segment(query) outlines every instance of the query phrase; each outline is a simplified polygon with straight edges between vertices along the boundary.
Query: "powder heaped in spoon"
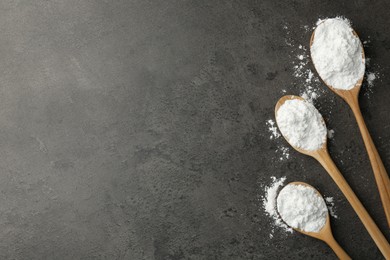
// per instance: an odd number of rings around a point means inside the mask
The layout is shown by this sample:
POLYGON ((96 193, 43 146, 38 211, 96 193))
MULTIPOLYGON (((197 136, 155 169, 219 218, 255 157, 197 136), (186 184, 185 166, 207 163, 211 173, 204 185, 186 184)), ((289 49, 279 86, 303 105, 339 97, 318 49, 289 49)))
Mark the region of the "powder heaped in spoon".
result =
POLYGON ((322 197, 317 192, 315 189, 303 185, 289 184, 281 190, 277 198, 277 208, 279 213, 282 218, 289 226, 308 232, 318 232, 325 226, 328 214, 327 207, 322 197))
POLYGON ((347 90, 352 89, 361 78, 363 77, 365 69, 365 61, 362 56, 362 52, 363 48, 360 40, 354 33, 349 21, 339 17, 337 18, 327 19, 319 22, 317 28, 315 29, 313 41, 310 50, 312 59, 317 72, 327 85, 331 86, 336 89, 347 90))
POLYGON ((326 126, 322 119, 322 116, 312 104, 304 100, 294 99, 287 100, 281 105, 276 114, 276 118, 277 124, 281 132, 291 145, 309 151, 317 150, 322 147, 326 140, 327 132, 326 126))

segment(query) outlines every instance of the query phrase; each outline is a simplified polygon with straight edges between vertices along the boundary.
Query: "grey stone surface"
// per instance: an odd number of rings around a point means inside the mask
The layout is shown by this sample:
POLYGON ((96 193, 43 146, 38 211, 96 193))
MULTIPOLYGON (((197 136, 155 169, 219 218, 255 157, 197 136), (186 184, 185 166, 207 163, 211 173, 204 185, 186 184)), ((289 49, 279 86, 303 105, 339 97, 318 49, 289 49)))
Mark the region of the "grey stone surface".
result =
MULTIPOLYGON (((363 113, 385 165, 390 170, 389 72, 390 50, 388 11, 390 7, 387 0, 325 1, 156 1, 1 0, 0 8, 0 259, 336 259, 331 250, 323 243, 296 233, 291 236, 275 229, 274 239, 270 239, 271 221, 260 207, 264 185, 270 184, 270 176, 287 176, 287 181, 305 181, 315 186, 324 194, 335 198, 338 219, 331 219, 335 237, 354 259, 381 259, 381 255, 353 211, 328 175, 314 160, 292 151, 290 159, 279 161, 275 150, 284 140, 271 140, 265 121, 272 118, 274 105, 285 89, 292 94, 299 94, 299 82, 293 77, 291 47, 286 44, 286 39, 308 46, 309 34, 302 25, 313 26, 319 17, 344 15, 351 19, 357 32, 366 40, 370 36, 371 42, 365 53, 384 75, 369 96, 361 95, 363 113)), ((354 119, 346 104, 326 89, 316 103, 329 125, 336 133, 329 146, 332 157, 387 237, 389 233, 367 156, 354 119)))

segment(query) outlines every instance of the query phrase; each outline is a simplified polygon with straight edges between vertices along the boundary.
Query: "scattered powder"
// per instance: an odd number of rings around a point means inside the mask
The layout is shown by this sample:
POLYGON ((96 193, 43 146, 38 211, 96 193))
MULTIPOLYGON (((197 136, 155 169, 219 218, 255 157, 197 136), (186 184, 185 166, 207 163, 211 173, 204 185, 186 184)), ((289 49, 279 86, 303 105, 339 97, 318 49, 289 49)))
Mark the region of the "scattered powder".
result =
POLYGON ((327 205, 330 215, 335 218, 339 218, 338 217, 336 214, 335 209, 335 205, 333 197, 325 197, 325 201, 327 205))
POLYGON ((379 79, 380 77, 380 76, 379 72, 367 72, 366 76, 366 80, 367 81, 363 82, 363 87, 365 91, 364 94, 369 98, 370 98, 370 94, 373 93, 373 89, 375 81, 379 79))
MULTIPOLYGON (((285 40, 286 45, 291 46, 293 46, 294 45, 291 37, 286 37, 285 40)), ((289 29, 287 25, 285 25, 284 24, 283 29, 286 30, 287 35, 290 35, 290 33, 289 29)))
POLYGON ((368 67, 367 70, 365 80, 363 83, 364 95, 370 98, 370 94, 373 93, 373 88, 377 80, 380 79, 380 72, 378 71, 379 67, 377 64, 370 65, 366 58, 366 66, 368 67), (375 71, 374 69, 375 67, 375 71))
POLYGON ((370 72, 368 73, 367 74, 367 80, 368 88, 370 89, 374 86, 374 82, 378 77, 379 79, 379 74, 374 72, 370 72))
POLYGON ((302 97, 308 101, 312 103, 312 102, 318 98, 318 94, 313 87, 309 86, 306 87, 308 88, 304 89, 306 90, 300 93, 301 97, 302 97))
POLYGON ((284 161, 289 159, 290 157, 290 148, 284 144, 285 143, 283 139, 283 144, 282 141, 279 145, 278 143, 276 150, 275 148, 275 157, 272 159, 276 159, 278 161, 284 161))
POLYGON ((279 151, 281 152, 281 156, 279 158, 280 161, 282 161, 286 159, 289 159, 290 155, 289 152, 289 148, 284 146, 282 146, 278 148, 277 152, 279 151))
POLYGON ((277 209, 284 222, 290 226, 308 232, 318 232, 323 228, 326 222, 328 212, 327 207, 323 199, 315 189, 306 186, 293 184, 289 184, 281 190, 277 198, 277 209))
MULTIPOLYGON (((373 93, 374 86, 376 81, 381 78, 379 76, 383 73, 379 72, 383 69, 377 64, 371 62, 371 58, 367 56, 367 52, 366 54, 365 60, 366 72, 365 79, 362 86, 363 92, 366 97, 370 98, 370 94, 373 93)), ((370 36, 366 36, 369 38, 363 41, 363 45, 365 49, 371 47, 371 41, 370 36)))
POLYGON ((275 139, 281 136, 280 135, 280 134, 277 127, 276 126, 275 122, 271 119, 268 119, 266 123, 268 127, 268 129, 271 134, 270 139, 275 139))
MULTIPOLYGON (((294 54, 289 56, 295 59, 292 61, 293 67, 293 75, 296 79, 294 83, 299 89, 300 95, 301 96, 310 102, 314 102, 320 95, 320 91, 322 94, 324 91, 322 87, 320 87, 321 83, 319 79, 311 70, 309 65, 310 61, 310 57, 307 48, 303 44, 299 44, 298 43, 298 48, 291 51, 294 54)), ((305 32, 302 33, 307 35, 310 31, 305 29, 310 27, 308 26, 304 26, 305 32)), ((293 47, 297 45, 297 44, 294 44, 291 38, 289 46, 293 47)))
POLYGON ((313 43, 310 49, 312 59, 318 73, 327 84, 337 89, 348 90, 353 88, 358 81, 363 77, 365 69, 365 62, 362 58, 362 45, 359 38, 354 34, 349 20, 339 17, 329 19, 321 20, 317 23, 314 36, 313 43))
MULTIPOLYGON (((283 144, 278 144, 278 145, 275 151, 276 157, 276 158, 278 161, 282 161, 286 160, 290 158, 290 148, 286 146, 283 144)), ((266 122, 267 127, 270 134, 270 140, 275 140, 280 138, 282 136, 281 135, 278 129, 274 120, 270 119, 269 118, 266 122)))
POLYGON ((291 145, 309 151, 320 149, 326 140, 327 130, 321 115, 313 105, 307 101, 294 99, 292 100, 286 100, 284 104, 279 109, 277 113, 276 119, 281 132, 286 138, 291 145))
POLYGON ((375 73, 368 73, 367 76, 367 81, 369 85, 373 84, 373 82, 376 78, 376 77, 375 73))
MULTIPOLYGON (((278 194, 278 192, 280 188, 284 183, 287 177, 283 177, 279 179, 273 176, 271 178, 272 181, 270 185, 265 187, 265 194, 262 201, 263 203, 263 207, 266 213, 272 218, 274 226, 281 228, 285 231, 288 232, 292 233, 294 231, 284 223, 280 217, 277 211, 276 206, 276 198, 278 194)), ((270 238, 272 238, 273 237, 274 229, 271 230, 270 238)))

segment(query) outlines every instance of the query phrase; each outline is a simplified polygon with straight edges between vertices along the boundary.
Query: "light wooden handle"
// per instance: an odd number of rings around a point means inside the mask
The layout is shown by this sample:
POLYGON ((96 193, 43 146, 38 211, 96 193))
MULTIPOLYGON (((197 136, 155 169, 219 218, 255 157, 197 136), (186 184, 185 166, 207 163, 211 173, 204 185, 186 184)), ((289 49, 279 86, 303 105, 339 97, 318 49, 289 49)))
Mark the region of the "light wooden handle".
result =
POLYGON ((333 237, 333 236, 329 237, 328 238, 325 242, 330 246, 339 259, 344 260, 348 260, 352 259, 342 248, 333 237))
POLYGON ((389 228, 390 226, 390 180, 382 161, 375 146, 367 128, 364 120, 361 113, 358 102, 356 98, 348 102, 353 112, 357 122, 369 157, 374 174, 376 182, 384 210, 389 228))
POLYGON ((336 166, 333 161, 330 157, 326 149, 319 151, 315 157, 327 171, 332 178, 336 183, 351 205, 360 219, 370 235, 383 255, 386 259, 390 259, 390 246, 386 239, 377 226, 366 210, 353 191, 336 166))

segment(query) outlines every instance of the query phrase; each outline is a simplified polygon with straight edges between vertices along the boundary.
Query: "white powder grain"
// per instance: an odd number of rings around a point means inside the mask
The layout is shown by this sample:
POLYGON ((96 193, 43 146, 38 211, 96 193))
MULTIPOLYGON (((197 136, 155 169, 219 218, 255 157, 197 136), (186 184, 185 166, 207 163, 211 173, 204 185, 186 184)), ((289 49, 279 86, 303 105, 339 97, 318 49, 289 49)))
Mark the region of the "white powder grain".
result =
POLYGON ((330 139, 332 139, 334 136, 335 131, 333 129, 329 129, 327 133, 327 137, 330 139))
POLYGON ((339 17, 335 18, 320 20, 317 24, 312 45, 310 49, 312 59, 318 73, 325 83, 337 89, 346 90, 352 89, 359 80, 363 77, 365 69, 365 62, 362 56, 362 52, 363 48, 360 39, 355 35, 349 21, 344 18, 339 17))
POLYGON ((374 85, 374 81, 377 79, 377 75, 373 72, 369 72, 371 73, 367 73, 367 82, 369 87, 372 87, 374 85))
POLYGON ((306 186, 293 184, 289 184, 281 190, 277 198, 277 210, 282 218, 289 226, 308 232, 319 232, 325 225, 327 219, 328 213, 327 207, 322 197, 317 192, 315 189, 306 186))
MULTIPOLYGON (((263 207, 268 216, 272 218, 274 226, 278 227, 284 230, 284 231, 292 233, 292 229, 289 227, 282 221, 277 212, 276 205, 276 198, 280 189, 280 188, 284 183, 287 177, 283 177, 279 179, 273 176, 271 178, 272 181, 270 185, 265 187, 265 194, 262 201, 263 203, 263 207)), ((273 237, 274 229, 271 230, 270 238, 272 238, 273 237)))
POLYGON ((277 112, 276 119, 278 125, 281 132, 291 145, 308 151, 318 150, 326 142, 327 130, 321 115, 313 105, 307 101, 303 100, 293 99, 291 100, 286 100, 277 112))

